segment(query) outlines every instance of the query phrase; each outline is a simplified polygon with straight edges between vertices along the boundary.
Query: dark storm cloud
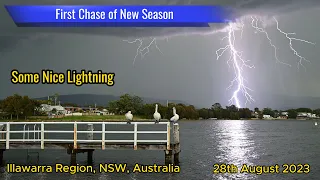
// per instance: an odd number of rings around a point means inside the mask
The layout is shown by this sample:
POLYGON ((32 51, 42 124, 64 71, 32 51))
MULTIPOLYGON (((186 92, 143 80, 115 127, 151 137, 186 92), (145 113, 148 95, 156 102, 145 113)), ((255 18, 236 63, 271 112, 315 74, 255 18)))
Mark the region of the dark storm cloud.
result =
MULTIPOLYGON (((143 60, 139 56, 133 68, 132 63, 138 44, 128 44, 122 40, 132 36, 146 37, 153 36, 166 36, 180 33, 185 34, 196 31, 194 29, 182 28, 149 28, 145 29, 127 28, 70 28, 66 29, 50 28, 16 28, 6 11, 0 9, 0 19, 2 23, 0 27, 0 48, 1 54, 0 79, 1 85, 0 98, 16 93, 24 94, 33 97, 40 97, 55 93, 63 94, 78 93, 111 94, 118 95, 124 93, 132 93, 140 96, 167 99, 180 99, 196 105, 207 106, 215 102, 220 102, 225 106, 233 91, 225 91, 234 76, 232 69, 228 69, 226 62, 227 55, 218 61, 215 60, 215 50, 227 44, 220 41, 224 34, 218 34, 207 36, 185 36, 170 38, 168 42, 162 39, 157 42, 163 53, 159 52, 153 45, 143 60), (36 72, 49 68, 63 73, 67 69, 81 69, 111 71, 116 73, 115 87, 107 87, 99 85, 91 85, 79 87, 65 84, 61 85, 14 85, 10 83, 10 71, 15 68, 23 72, 36 72)), ((319 46, 308 45, 294 42, 294 47, 312 63, 304 63, 308 70, 297 72, 296 66, 297 58, 293 55, 288 46, 288 40, 278 32, 272 24, 267 29, 273 41, 279 48, 278 54, 280 59, 294 65, 290 68, 275 63, 273 48, 269 46, 268 42, 263 34, 255 34, 248 23, 242 40, 238 39, 238 47, 257 68, 244 71, 245 75, 249 82, 248 86, 254 90, 252 94, 257 101, 251 106, 267 106, 267 102, 276 102, 271 94, 282 94, 299 97, 304 96, 320 96, 319 92, 320 84, 318 80, 320 63, 318 59, 319 46)), ((307 8, 318 7, 319 0, 304 0, 244 1, 234 0, 204 1, 200 0, 190 4, 217 4, 230 6, 236 8, 238 17, 249 14, 278 15, 281 27, 288 32, 297 32, 297 37, 319 43, 320 41, 318 34, 320 30, 318 23, 320 17, 319 10, 307 10, 307 8), (291 11, 295 11, 293 14, 285 15, 291 11)), ((187 4, 188 1, 141 1, 125 1, 103 1, 106 4, 187 4)), ((38 1, 42 4, 95 4, 101 1, 38 1)), ((5 0, 4 4, 37 4, 37 1, 29 1, 5 0)), ((220 24, 220 26, 212 25, 212 28, 220 29, 225 26, 220 24)))
MULTIPOLYGON (((3 3, 7 5, 14 4, 69 4, 73 5, 80 4, 109 4, 107 5, 116 4, 120 4, 133 5, 138 4, 159 5, 176 4, 178 5, 189 4, 220 5, 232 8, 235 17, 240 17, 247 15, 253 15, 270 16, 277 15, 289 12, 312 7, 316 7, 320 5, 320 0, 199 0, 195 1, 185 0, 134 0, 90 0, 92 1, 84 0, 53 0, 39 1, 33 0, 27 2, 23 0, 4 0, 3 3)), ((15 28, 6 11, 3 8, 0 12, 0 20, 4 26, 0 26, 0 33, 8 34, 23 33, 29 33, 42 32, 51 33, 55 32, 60 33, 72 33, 95 34, 101 34, 128 37, 166 36, 178 34, 182 32, 193 32, 200 31, 198 32, 217 30, 221 29, 226 26, 222 24, 210 24, 211 28, 206 29, 202 28, 201 29, 193 28, 109 28, 107 29, 87 28, 35 28, 19 29, 15 28)))

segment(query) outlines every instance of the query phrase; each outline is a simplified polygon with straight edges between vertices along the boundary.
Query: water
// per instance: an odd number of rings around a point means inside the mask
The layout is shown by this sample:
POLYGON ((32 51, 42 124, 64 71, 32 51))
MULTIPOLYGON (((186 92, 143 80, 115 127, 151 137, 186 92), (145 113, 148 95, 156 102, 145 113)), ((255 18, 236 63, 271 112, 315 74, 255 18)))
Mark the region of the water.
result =
MULTIPOLYGON (((261 120, 262 121, 254 120, 235 121, 223 120, 203 120, 199 121, 188 121, 180 122, 180 131, 181 147, 180 162, 181 172, 178 174, 159 174, 155 173, 145 174, 141 173, 129 174, 105 174, 100 173, 92 174, 78 174, 74 175, 53 173, 45 174, 16 174, 0 173, 0 180, 25 180, 32 179, 55 180, 59 177, 59 180, 97 180, 122 179, 145 180, 156 179, 160 180, 213 179, 238 179, 242 180, 249 179, 276 179, 280 180, 287 179, 307 179, 305 180, 319 179, 320 173, 320 128, 314 125, 314 121, 278 120, 273 121, 261 120), (265 174, 261 175, 247 174, 213 174, 212 172, 214 163, 227 163, 234 164, 240 167, 242 164, 255 165, 294 164, 310 164, 310 173, 306 174, 265 174)), ((164 164, 164 151, 134 151, 128 150, 108 151, 96 150, 94 153, 94 163, 96 167, 100 163, 127 163, 131 168, 136 163, 147 165, 150 164, 164 164)), ((69 164, 70 157, 67 155, 66 150, 46 150, 40 151, 40 164, 53 164, 58 163, 69 164)), ((5 159, 7 163, 25 164, 26 159, 27 150, 10 150, 5 152, 5 159)), ((77 162, 81 164, 86 164, 86 154, 78 154, 77 158, 77 162)))

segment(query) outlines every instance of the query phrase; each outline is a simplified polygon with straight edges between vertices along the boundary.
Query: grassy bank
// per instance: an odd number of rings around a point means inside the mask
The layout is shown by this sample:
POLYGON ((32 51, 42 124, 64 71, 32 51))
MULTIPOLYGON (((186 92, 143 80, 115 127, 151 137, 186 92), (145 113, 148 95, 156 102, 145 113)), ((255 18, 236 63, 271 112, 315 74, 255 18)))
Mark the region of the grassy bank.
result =
MULTIPOLYGON (((49 118, 46 116, 32 116, 25 119, 26 118, 21 119, 17 119, 13 118, 12 120, 10 119, 1 119, 0 121, 4 122, 5 121, 10 121, 15 122, 19 121, 28 122, 32 122, 51 121, 67 121, 65 122, 72 121, 126 121, 124 116, 122 115, 110 115, 100 116, 94 115, 92 116, 68 116, 61 118, 49 118)), ((150 121, 150 118, 149 120, 142 117, 136 116, 135 115, 133 121, 137 120, 140 121, 150 121)))

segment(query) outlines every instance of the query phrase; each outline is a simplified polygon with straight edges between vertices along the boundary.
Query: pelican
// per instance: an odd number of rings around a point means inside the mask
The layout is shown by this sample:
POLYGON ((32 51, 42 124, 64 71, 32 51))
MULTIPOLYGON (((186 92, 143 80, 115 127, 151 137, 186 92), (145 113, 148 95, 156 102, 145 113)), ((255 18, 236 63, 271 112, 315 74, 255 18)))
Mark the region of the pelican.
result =
POLYGON ((317 126, 317 122, 315 122, 315 126, 317 126))
POLYGON ((131 111, 128 111, 125 115, 127 122, 127 124, 131 124, 132 118, 133 120, 133 114, 132 116, 131 111))
POLYGON ((159 112, 158 111, 158 104, 156 104, 155 109, 155 114, 154 112, 153 116, 155 120, 155 123, 159 123, 161 118, 161 116, 159 112))
POLYGON ((176 112, 176 108, 174 106, 173 109, 173 115, 174 115, 170 120, 171 122, 176 123, 177 123, 178 119, 179 121, 179 116, 176 112))

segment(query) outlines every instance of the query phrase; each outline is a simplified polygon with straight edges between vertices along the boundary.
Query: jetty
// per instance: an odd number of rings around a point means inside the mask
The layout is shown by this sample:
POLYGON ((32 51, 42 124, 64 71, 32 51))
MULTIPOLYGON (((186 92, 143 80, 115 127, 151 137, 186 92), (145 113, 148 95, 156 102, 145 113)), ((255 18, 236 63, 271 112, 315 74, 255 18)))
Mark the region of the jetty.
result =
POLYGON ((29 150, 34 149, 44 150, 49 149, 66 149, 68 154, 70 154, 70 164, 73 165, 77 164, 76 159, 78 153, 87 153, 87 158, 88 164, 91 164, 93 160, 93 152, 98 149, 105 150, 163 150, 165 156, 164 161, 166 165, 171 164, 179 164, 180 145, 179 130, 179 123, 163 122, 156 123, 150 120, 150 122, 141 122, 135 121, 128 124, 124 122, 47 122, 4 122, 0 123, 0 162, 2 162, 4 157, 4 151, 7 151, 11 149, 25 149, 29 150), (153 135, 162 135, 160 139, 158 138, 153 139, 147 138, 148 139, 137 138, 142 134, 147 134, 150 138, 153 135), (115 134, 119 137, 118 135, 123 134, 133 136, 132 138, 121 139, 117 138, 116 139, 112 138, 115 134), (156 127, 161 130, 143 130, 142 126, 146 128, 156 127), (107 129, 112 126, 120 130, 107 129))

